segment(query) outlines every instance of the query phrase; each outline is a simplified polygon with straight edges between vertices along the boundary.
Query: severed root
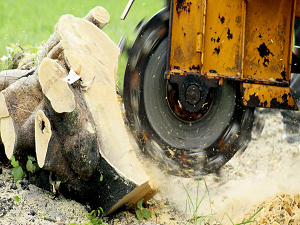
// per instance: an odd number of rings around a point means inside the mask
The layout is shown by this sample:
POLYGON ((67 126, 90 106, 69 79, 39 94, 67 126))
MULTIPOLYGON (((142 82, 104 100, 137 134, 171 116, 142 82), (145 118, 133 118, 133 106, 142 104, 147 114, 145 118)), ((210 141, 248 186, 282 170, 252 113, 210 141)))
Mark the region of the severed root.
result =
POLYGON ((30 70, 22 70, 18 69, 10 70, 5 70, 0 72, 0 91, 4 90, 6 88, 10 85, 16 82, 23 77, 27 77, 31 75, 35 72, 36 68, 34 68, 30 70))
POLYGON ((63 50, 61 43, 60 42, 52 48, 47 55, 47 57, 53 59, 57 59, 62 52, 63 50))
MULTIPOLYGON (((58 35, 54 32, 50 37, 45 44, 41 53, 40 52, 40 57, 41 59, 45 58, 50 51, 58 44, 60 40, 58 35)), ((55 31, 55 28, 54 29, 55 31)))
POLYGON ((47 118, 42 110, 41 110, 39 111, 38 111, 35 117, 35 139, 36 151, 37 161, 40 168, 43 168, 44 166, 49 142, 52 135, 51 127, 49 119, 47 118))
POLYGON ((110 18, 109 14, 105 8, 98 6, 91 10, 84 19, 85 19, 91 22, 97 26, 98 28, 103 29, 105 25, 109 22, 110 18))

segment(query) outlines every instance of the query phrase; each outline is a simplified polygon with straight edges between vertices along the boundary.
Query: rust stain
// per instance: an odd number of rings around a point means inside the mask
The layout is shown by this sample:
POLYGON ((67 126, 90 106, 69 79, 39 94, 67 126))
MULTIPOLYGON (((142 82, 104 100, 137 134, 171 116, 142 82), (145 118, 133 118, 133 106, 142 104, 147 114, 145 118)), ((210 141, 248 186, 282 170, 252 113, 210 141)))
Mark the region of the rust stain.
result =
POLYGON ((216 54, 215 53, 219 55, 220 51, 220 46, 216 48, 214 48, 214 53, 212 54, 216 54))
POLYGON ((269 57, 270 55, 274 56, 274 55, 268 48, 264 42, 257 48, 257 49, 261 58, 263 58, 264 62, 263 60, 263 65, 264 67, 268 67, 269 65, 269 57))
POLYGON ((266 107, 271 108, 284 109, 297 110, 297 106, 290 91, 289 87, 280 87, 265 85, 249 84, 245 84, 244 82, 243 87, 243 101, 245 105, 252 107, 266 107))
POLYGON ((251 105, 252 106, 253 105, 260 106, 261 103, 259 97, 254 94, 253 94, 249 96, 251 98, 247 101, 247 105, 251 105))
POLYGON ((289 92, 289 97, 285 92, 285 94, 281 96, 282 100, 283 101, 278 101, 277 98, 273 98, 270 103, 271 108, 281 108, 285 109, 290 108, 288 101, 288 96, 289 98, 291 97, 289 92))
POLYGON ((226 19, 222 16, 221 18, 219 14, 219 17, 217 18, 219 18, 221 23, 224 24, 225 20, 226 19))
POLYGON ((216 40, 213 36, 211 39, 212 42, 216 42, 219 43, 220 42, 220 38, 219 36, 216 40))
POLYGON ((284 81, 288 80, 286 78, 286 73, 287 72, 283 71, 282 70, 281 75, 284 81))
POLYGON ((233 35, 228 27, 227 36, 228 40, 229 40, 233 39, 233 35))
POLYGON ((176 9, 178 15, 180 15, 181 12, 185 11, 190 12, 190 7, 192 3, 193 2, 186 2, 186 0, 177 0, 176 9))

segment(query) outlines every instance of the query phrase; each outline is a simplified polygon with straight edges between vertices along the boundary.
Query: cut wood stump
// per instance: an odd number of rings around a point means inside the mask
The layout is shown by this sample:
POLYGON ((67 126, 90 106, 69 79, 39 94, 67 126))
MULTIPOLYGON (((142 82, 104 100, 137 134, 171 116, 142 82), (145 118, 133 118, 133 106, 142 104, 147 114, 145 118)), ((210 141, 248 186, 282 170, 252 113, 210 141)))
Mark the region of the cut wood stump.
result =
POLYGON ((85 204, 89 204, 93 207, 103 207, 105 214, 109 214, 121 207, 130 204, 135 204, 143 198, 145 202, 154 195, 156 190, 133 151, 123 120, 117 93, 115 80, 118 66, 119 49, 101 29, 109 22, 109 13, 103 7, 96 7, 84 18, 77 18, 71 15, 63 15, 55 26, 54 32, 46 43, 41 53, 41 63, 37 69, 25 70, 4 71, 0 73, 0 103, 1 137, 4 148, 0 155, 4 153, 10 159, 13 154, 25 170, 28 155, 35 156, 41 170, 31 177, 31 181, 44 187, 52 188, 52 191, 58 191, 66 197, 71 197, 85 204))

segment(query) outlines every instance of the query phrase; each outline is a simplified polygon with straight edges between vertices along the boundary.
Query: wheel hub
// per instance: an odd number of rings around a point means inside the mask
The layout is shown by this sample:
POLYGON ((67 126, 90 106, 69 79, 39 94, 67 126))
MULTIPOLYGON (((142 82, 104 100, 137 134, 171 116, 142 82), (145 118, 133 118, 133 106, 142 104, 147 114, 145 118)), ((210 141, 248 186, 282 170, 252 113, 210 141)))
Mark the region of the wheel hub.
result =
POLYGON ((202 119, 210 109, 216 88, 218 87, 218 80, 209 80, 205 78, 197 76, 191 75, 184 75, 186 76, 178 75, 171 75, 168 84, 168 95, 169 106, 171 110, 178 119, 189 123, 193 123, 198 121, 202 119))

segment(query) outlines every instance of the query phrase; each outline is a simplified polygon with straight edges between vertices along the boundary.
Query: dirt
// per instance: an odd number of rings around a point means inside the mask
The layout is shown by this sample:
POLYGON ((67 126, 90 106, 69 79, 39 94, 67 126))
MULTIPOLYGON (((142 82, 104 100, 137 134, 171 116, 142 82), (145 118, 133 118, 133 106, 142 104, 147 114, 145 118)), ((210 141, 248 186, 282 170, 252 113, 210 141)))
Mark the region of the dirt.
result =
MULTIPOLYGON (((110 224, 186 224, 195 211, 197 211, 198 219, 198 225, 204 217, 208 224, 216 224, 222 220, 222 224, 231 224, 230 219, 236 223, 247 220, 262 207, 261 211, 255 216, 256 224, 299 224, 300 218, 300 202, 299 198, 300 188, 299 172, 300 168, 300 152, 298 143, 290 144, 281 141, 283 126, 279 110, 260 114, 265 120, 265 127, 260 137, 254 137, 249 146, 243 154, 237 154, 221 171, 219 175, 212 174, 199 179, 187 179, 164 175, 151 164, 146 164, 149 172, 160 188, 160 192, 151 200, 147 206, 152 213, 152 219, 139 222, 133 212, 123 212, 103 219, 110 224), (199 208, 195 210, 195 206, 199 204, 199 208), (193 204, 187 201, 192 200, 193 204)), ((3 168, 0 174, 0 224, 58 224, 83 223, 86 219, 86 214, 91 210, 87 207, 72 200, 67 200, 31 185, 24 178, 16 184, 13 181, 11 169, 3 168)))

